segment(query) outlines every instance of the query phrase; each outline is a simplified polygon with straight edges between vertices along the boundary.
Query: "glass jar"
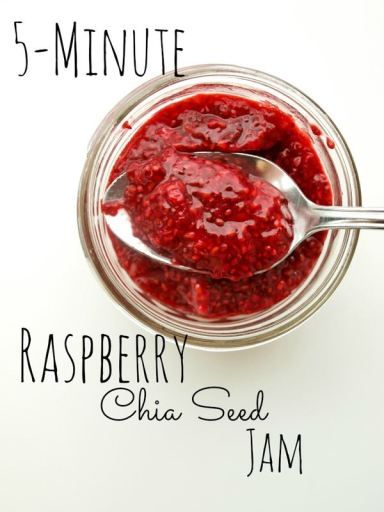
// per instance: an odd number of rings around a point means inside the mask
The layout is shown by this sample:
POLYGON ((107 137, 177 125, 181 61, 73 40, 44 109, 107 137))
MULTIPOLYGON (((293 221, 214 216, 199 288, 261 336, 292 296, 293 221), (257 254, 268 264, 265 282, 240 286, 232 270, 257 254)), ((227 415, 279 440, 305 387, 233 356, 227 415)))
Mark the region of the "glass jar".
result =
POLYGON ((119 102, 104 119, 91 140, 80 186, 78 202, 78 218, 80 235, 84 251, 108 292, 129 316, 153 331, 167 335, 188 335, 189 344, 208 349, 233 349, 249 347, 274 339, 291 330, 312 315, 329 297, 341 281, 351 261, 358 239, 358 230, 339 230, 328 233, 319 259, 308 278, 289 296, 269 309, 250 315, 225 319, 205 319, 176 311, 147 298, 120 266, 108 235, 101 208, 101 202, 107 186, 108 179, 117 157, 138 128, 158 110, 171 102, 193 94, 197 91, 229 93, 260 101, 265 100, 290 113, 298 124, 309 134, 331 184, 336 205, 349 206, 360 206, 361 198, 358 177, 352 157, 342 136, 327 114, 309 98, 291 85, 275 77, 258 71, 234 66, 212 65, 202 65, 183 69, 184 77, 176 78, 171 74, 156 78, 138 87, 119 102), (317 126, 323 136, 314 136, 312 126, 317 126), (122 126, 126 121, 132 129, 128 130, 122 126), (329 150, 330 140, 335 147, 329 150))

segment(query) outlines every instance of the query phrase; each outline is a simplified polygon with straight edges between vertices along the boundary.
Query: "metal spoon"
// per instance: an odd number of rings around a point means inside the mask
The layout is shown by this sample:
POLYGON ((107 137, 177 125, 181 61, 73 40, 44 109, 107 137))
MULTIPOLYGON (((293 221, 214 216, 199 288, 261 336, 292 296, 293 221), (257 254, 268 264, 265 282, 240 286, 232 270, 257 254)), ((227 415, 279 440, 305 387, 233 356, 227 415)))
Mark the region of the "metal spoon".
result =
MULTIPOLYGON (((319 206, 308 199, 287 173, 276 164, 264 158, 258 156, 239 153, 197 152, 193 154, 206 158, 223 161, 241 166, 244 171, 255 175, 269 182, 286 197, 293 221, 294 236, 289 250, 283 258, 267 268, 260 270, 256 273, 264 272, 277 265, 291 254, 298 245, 309 236, 318 231, 329 229, 358 229, 363 228, 384 229, 384 208, 340 207, 319 206)), ((131 220, 125 209, 121 208, 116 215, 105 214, 105 220, 113 233, 128 246, 158 262, 184 270, 202 273, 209 273, 204 271, 181 265, 174 264, 169 257, 158 254, 149 246, 133 235, 131 220)), ((104 204, 118 201, 123 197, 124 191, 129 183, 125 173, 111 183, 104 196, 104 204)))

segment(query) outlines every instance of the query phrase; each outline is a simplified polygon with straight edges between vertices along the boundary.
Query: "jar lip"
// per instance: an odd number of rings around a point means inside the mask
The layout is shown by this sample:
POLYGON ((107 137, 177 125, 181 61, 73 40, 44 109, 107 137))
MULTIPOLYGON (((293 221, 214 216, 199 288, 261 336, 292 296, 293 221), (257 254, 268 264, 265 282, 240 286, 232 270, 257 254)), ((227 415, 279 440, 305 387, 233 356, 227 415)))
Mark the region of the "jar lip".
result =
MULTIPOLYGON (((171 335, 180 333, 180 327, 175 327, 172 321, 165 325, 166 319, 160 322, 154 316, 150 317, 133 306, 134 310, 127 308, 127 300, 115 284, 110 282, 110 276, 106 275, 105 266, 99 257, 92 228, 92 196, 90 185, 98 169, 96 165, 100 150, 124 117, 133 107, 158 92, 175 84, 181 86, 184 82, 212 75, 218 77, 225 76, 254 81, 263 81, 268 86, 275 86, 285 95, 297 102, 307 103, 332 133, 343 161, 344 170, 348 172, 347 184, 352 188, 354 206, 361 205, 361 190, 357 171, 350 151, 343 137, 335 124, 325 111, 307 95, 286 81, 264 72, 238 66, 221 64, 203 64, 179 69, 185 77, 176 77, 171 73, 156 77, 141 85, 129 93, 106 115, 91 139, 78 193, 77 213, 80 238, 85 255, 93 267, 105 288, 120 308, 136 322, 154 331, 171 335)), ((189 345, 200 349, 225 351, 243 349, 264 344, 280 337, 305 321, 330 297, 344 276, 352 259, 358 240, 358 231, 344 233, 343 251, 338 258, 336 271, 316 295, 291 319, 285 320, 284 324, 274 326, 262 334, 250 335, 246 332, 241 335, 237 333, 231 335, 225 334, 193 334, 189 336, 189 345)))

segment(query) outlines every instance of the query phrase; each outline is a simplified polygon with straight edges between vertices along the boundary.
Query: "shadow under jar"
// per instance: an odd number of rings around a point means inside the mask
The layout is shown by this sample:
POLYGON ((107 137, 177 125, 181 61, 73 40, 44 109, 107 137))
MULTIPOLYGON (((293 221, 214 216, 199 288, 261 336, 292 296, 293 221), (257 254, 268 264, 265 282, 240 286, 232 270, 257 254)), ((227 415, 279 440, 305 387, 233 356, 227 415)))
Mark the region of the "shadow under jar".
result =
POLYGON ((233 66, 203 65, 183 69, 184 77, 176 78, 170 74, 153 79, 130 93, 117 104, 101 123, 91 141, 80 185, 78 204, 79 231, 84 251, 109 293, 130 317, 154 331, 168 335, 188 335, 189 344, 202 348, 219 350, 246 348, 277 338, 300 324, 318 309, 333 292, 346 272, 354 252, 358 237, 358 230, 341 230, 320 234, 321 249, 306 276, 288 295, 265 309, 245 314, 240 310, 235 314, 215 316, 202 316, 188 310, 170 306, 150 296, 134 281, 120 263, 116 250, 116 240, 111 239, 102 213, 102 201, 119 157, 143 126, 159 112, 176 103, 203 94, 230 96, 271 106, 292 117, 297 127, 308 136, 331 187, 333 204, 343 206, 359 206, 361 201, 358 177, 349 149, 338 130, 328 116, 309 98, 292 86, 281 80, 261 72, 233 66))

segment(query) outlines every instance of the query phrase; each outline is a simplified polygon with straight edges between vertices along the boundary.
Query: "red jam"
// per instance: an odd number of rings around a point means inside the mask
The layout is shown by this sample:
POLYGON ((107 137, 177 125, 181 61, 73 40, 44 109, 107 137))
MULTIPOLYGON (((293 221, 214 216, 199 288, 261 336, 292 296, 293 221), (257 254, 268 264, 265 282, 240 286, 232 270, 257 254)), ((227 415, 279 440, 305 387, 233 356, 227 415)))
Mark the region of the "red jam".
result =
POLYGON ((296 125, 292 117, 272 104, 257 102, 230 95, 200 93, 164 107, 137 131, 120 155, 110 176, 110 182, 125 171, 130 180, 122 205, 130 214, 135 234, 159 252, 170 256, 174 262, 205 271, 210 275, 178 270, 155 262, 134 252, 111 234, 118 260, 134 281, 148 296, 179 311, 211 318, 253 313, 270 307, 285 298, 305 280, 319 257, 325 234, 318 234, 303 242, 291 256, 269 271, 254 276, 255 271, 272 265, 286 254, 293 236, 292 221, 284 196, 268 183, 247 173, 237 165, 192 154, 197 151, 246 152, 263 156, 275 162, 291 175, 309 198, 319 204, 328 205, 332 203, 331 187, 308 135, 296 125))

